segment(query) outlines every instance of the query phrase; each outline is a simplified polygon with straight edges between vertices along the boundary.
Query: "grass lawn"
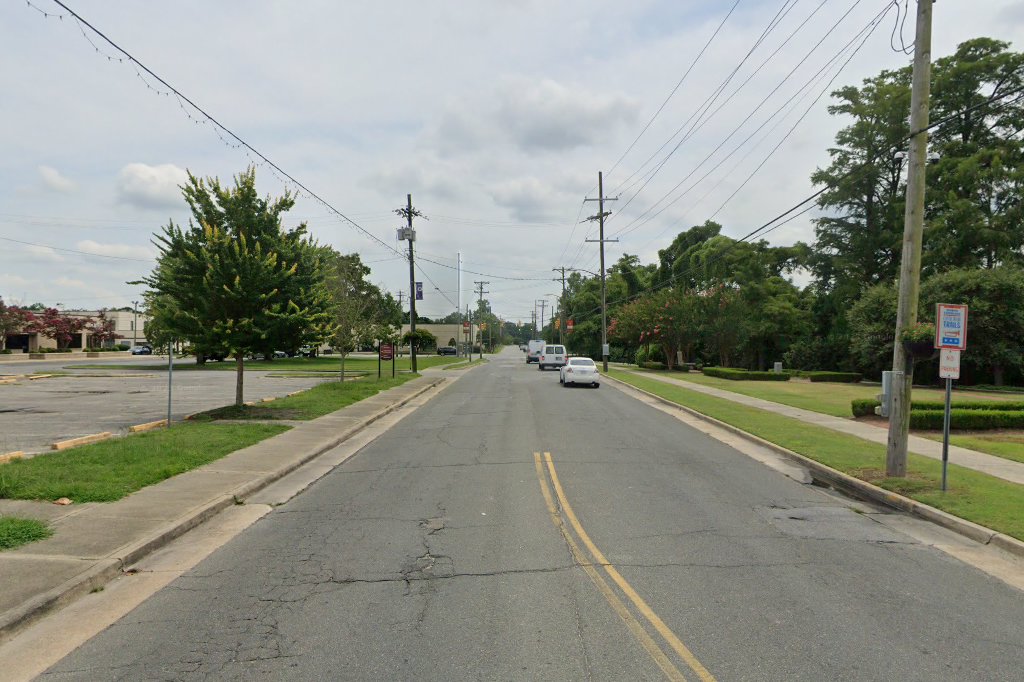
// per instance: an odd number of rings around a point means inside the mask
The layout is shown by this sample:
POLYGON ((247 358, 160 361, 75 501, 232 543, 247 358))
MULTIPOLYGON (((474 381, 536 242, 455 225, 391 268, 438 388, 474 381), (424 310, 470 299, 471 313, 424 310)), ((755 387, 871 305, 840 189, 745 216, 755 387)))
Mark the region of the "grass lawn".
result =
POLYGON ((0 498, 53 500, 65 496, 76 502, 97 502, 114 501, 144 487, 216 460, 234 451, 286 431, 288 427, 283 425, 194 423, 186 422, 170 428, 141 433, 0 465, 0 498))
POLYGON ((337 410, 418 377, 412 373, 404 373, 393 378, 387 375, 378 380, 375 375, 343 382, 324 382, 310 389, 289 397, 277 399, 269 403, 261 403, 251 406, 227 406, 201 413, 193 417, 193 421, 217 419, 281 419, 310 420, 337 410))
POLYGON ((13 517, 0 517, 0 550, 11 549, 30 542, 44 539, 52 535, 52 530, 46 523, 36 520, 13 517))
MULTIPOLYGON (((838 417, 852 418, 851 403, 853 399, 874 399, 881 390, 880 385, 870 385, 801 381, 793 379, 787 382, 763 381, 738 381, 716 378, 693 372, 652 372, 640 370, 645 373, 657 374, 749 396, 838 417)), ((958 400, 985 401, 1011 401, 1020 396, 1013 394, 1001 394, 963 390, 953 390, 953 406, 958 400)), ((913 398, 919 400, 945 401, 944 389, 914 388, 913 398)))
MULTIPOLYGON (((885 477, 885 446, 778 415, 619 370, 608 372, 613 377, 727 423, 843 472, 941 509, 957 516, 1024 540, 1024 487, 953 464, 949 468, 950 489, 945 493, 941 492, 941 462, 911 454, 908 461, 908 478, 890 479, 885 477)), ((827 389, 842 385, 823 384, 827 389)))
MULTIPOLYGON (((950 444, 1024 463, 1024 432, 1018 431, 995 431, 993 432, 973 432, 961 434, 952 433, 950 437, 950 444)), ((914 432, 918 435, 937 441, 942 442, 942 434, 933 432, 914 432)))
MULTIPOLYGON (((341 364, 340 356, 322 356, 317 358, 280 358, 269 361, 261 360, 247 360, 244 365, 246 370, 275 371, 339 371, 341 364)), ((106 365, 76 365, 65 368, 74 370, 89 369, 126 369, 156 371, 166 371, 167 367, 166 363, 158 363, 106 365)), ((235 361, 229 359, 222 362, 209 362, 201 366, 192 362, 174 365, 174 371, 236 371, 235 361)), ((378 363, 376 359, 349 357, 345 362, 346 375, 350 372, 376 372, 378 363)), ((461 361, 461 358, 451 356, 417 355, 417 370, 461 361)), ((410 359, 406 356, 396 359, 395 366, 397 371, 408 371, 410 367, 410 359)), ((390 375, 390 362, 381 362, 382 373, 386 370, 390 375)))

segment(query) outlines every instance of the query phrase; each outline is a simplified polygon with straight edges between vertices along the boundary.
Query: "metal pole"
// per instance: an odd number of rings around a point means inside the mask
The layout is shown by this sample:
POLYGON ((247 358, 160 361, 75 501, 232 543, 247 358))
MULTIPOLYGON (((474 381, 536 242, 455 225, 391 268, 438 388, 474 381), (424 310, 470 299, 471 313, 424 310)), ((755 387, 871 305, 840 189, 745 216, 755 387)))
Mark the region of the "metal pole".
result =
POLYGON ((941 488, 944 493, 947 489, 948 451, 949 443, 949 436, 951 416, 951 392, 952 378, 946 378, 945 405, 943 428, 942 467, 942 477, 941 488))
POLYGON ((905 477, 907 468, 907 449, 913 375, 913 360, 909 358, 902 345, 900 334, 916 322, 919 294, 925 189, 925 169, 927 153, 927 128, 929 120, 932 0, 918 0, 915 54, 912 76, 909 158, 901 268, 899 278, 899 294, 893 360, 893 371, 905 371, 902 381, 893 383, 892 402, 887 441, 886 473, 887 477, 905 477))
MULTIPOLYGON (((457 307, 456 312, 461 315, 462 310, 461 297, 462 290, 461 289, 461 266, 462 262, 461 257, 461 251, 457 251, 457 265, 458 269, 457 282, 457 307)), ((456 342, 457 356, 461 356, 464 354, 458 350, 459 343, 456 342)))
POLYGON ((172 406, 172 390, 173 368, 173 340, 169 341, 168 352, 168 392, 167 415, 167 422, 166 427, 171 428, 172 406))
POLYGON ((133 305, 133 340, 132 347, 134 348, 137 344, 137 309, 138 301, 132 301, 133 305))

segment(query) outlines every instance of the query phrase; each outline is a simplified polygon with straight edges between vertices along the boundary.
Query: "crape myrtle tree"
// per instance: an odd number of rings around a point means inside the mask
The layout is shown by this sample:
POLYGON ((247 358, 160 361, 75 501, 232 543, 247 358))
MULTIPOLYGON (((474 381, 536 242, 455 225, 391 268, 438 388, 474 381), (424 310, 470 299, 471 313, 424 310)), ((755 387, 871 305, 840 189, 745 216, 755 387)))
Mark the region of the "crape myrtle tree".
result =
POLYGON ((31 333, 38 333, 55 341, 58 349, 67 349, 75 335, 81 332, 87 322, 84 318, 72 316, 55 308, 46 308, 38 313, 30 313, 26 330, 31 333))
POLYGON ((190 173, 182 193, 193 214, 187 229, 170 222, 153 241, 160 251, 154 271, 141 282, 149 287, 145 296, 155 327, 162 336, 190 341, 195 346, 197 357, 214 353, 233 356, 236 363, 236 406, 243 403, 244 359, 247 354, 264 354, 276 347, 322 343, 330 328, 329 297, 324 280, 322 251, 307 234, 305 223, 286 231, 280 217, 295 204, 290 192, 276 199, 258 197, 255 186, 255 171, 253 167, 235 177, 234 187, 223 187, 217 178, 200 179, 190 173))
POLYGON ((116 326, 114 320, 107 317, 106 310, 101 308, 98 312, 96 317, 89 319, 86 323, 84 328, 90 334, 90 346, 101 347, 107 342, 115 340, 118 336, 115 330, 116 326))
POLYGON ((0 350, 4 350, 7 335, 21 332, 25 329, 32 314, 31 312, 15 305, 7 305, 0 297, 0 350))

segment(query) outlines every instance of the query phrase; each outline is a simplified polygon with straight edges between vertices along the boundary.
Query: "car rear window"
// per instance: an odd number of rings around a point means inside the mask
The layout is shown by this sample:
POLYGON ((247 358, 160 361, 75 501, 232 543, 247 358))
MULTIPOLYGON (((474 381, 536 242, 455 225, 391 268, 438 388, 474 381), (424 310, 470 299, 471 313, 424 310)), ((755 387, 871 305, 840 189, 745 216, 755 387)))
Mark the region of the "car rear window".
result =
POLYGON ((571 365, 594 366, 595 364, 593 360, 588 358, 574 358, 569 361, 571 365))
POLYGON ((564 354, 565 350, 563 346, 546 346, 544 350, 544 354, 564 354))

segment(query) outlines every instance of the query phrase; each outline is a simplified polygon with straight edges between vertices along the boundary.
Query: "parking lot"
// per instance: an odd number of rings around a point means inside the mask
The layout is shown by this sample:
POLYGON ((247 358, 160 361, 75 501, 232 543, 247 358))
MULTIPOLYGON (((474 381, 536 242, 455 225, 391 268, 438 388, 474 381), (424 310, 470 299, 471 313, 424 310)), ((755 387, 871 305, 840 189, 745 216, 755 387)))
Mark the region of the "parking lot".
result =
MULTIPOLYGON (((11 384, 0 384, 0 453, 20 450, 30 453, 48 450, 52 442, 105 431, 124 433, 129 426, 159 420, 167 416, 167 373, 120 369, 112 364, 109 370, 76 370, 71 374, 31 380, 22 378, 11 384)), ((180 371, 173 374, 172 416, 176 420, 193 413, 230 404, 234 401, 236 374, 230 371, 180 371)), ((245 375, 245 400, 258 400, 269 396, 281 397, 290 392, 310 387, 329 379, 304 377, 274 376, 275 372, 247 371, 245 375)), ((17 374, 41 370, 34 366, 1 366, 0 374, 17 374)), ((50 365, 53 371, 69 371, 50 365)))

